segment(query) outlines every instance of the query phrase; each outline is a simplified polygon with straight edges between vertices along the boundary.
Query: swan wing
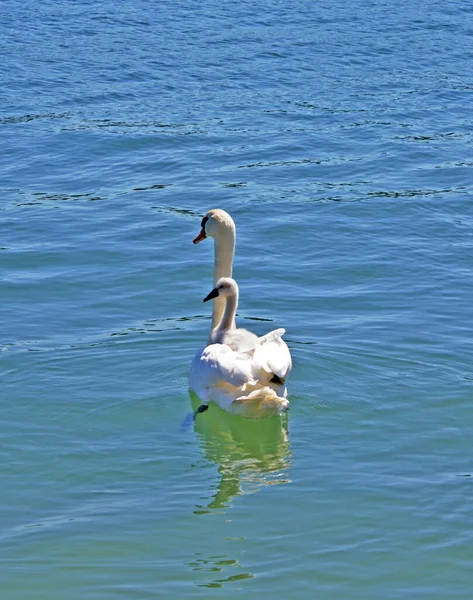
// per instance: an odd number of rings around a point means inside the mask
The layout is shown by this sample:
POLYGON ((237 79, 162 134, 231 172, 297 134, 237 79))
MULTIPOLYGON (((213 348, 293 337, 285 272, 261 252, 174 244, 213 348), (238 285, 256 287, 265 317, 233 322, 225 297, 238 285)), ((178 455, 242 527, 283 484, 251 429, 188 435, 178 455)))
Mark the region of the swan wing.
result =
POLYGON ((281 337, 285 334, 285 329, 283 328, 278 328, 258 338, 258 342, 261 344, 265 344, 266 343, 277 339, 281 337))
POLYGON ((273 336, 262 344, 258 345, 254 353, 253 358, 256 368, 261 372, 274 374, 283 382, 290 373, 292 366, 291 354, 287 345, 280 335, 275 334, 281 330, 276 330, 262 337, 273 336))
POLYGON ((189 380, 191 389, 193 389, 201 399, 207 398, 209 388, 220 386, 227 384, 235 387, 241 387, 248 383, 254 383, 252 361, 248 355, 235 352, 228 346, 221 344, 210 344, 196 354, 192 363, 189 380))

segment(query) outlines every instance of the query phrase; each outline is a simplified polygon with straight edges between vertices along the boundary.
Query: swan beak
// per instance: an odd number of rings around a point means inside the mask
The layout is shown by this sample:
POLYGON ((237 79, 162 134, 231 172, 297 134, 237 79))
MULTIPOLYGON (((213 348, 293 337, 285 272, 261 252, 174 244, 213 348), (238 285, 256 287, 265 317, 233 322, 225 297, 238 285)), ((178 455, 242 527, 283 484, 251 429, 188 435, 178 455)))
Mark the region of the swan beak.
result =
POLYGON ((218 289, 216 288, 214 288, 206 297, 203 301, 204 302, 217 298, 219 295, 218 289))
POLYGON ((205 231, 203 227, 201 231, 199 234, 193 241, 194 244, 196 244, 202 241, 207 238, 205 231))

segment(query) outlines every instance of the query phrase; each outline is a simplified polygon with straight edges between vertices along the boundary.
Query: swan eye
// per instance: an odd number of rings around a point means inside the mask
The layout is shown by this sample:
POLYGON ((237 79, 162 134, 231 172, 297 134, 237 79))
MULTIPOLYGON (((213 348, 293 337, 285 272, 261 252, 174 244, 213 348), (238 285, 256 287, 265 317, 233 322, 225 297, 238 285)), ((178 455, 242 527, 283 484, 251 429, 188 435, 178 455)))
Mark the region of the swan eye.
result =
POLYGON ((205 232, 205 226, 207 222, 210 219, 208 218, 210 217, 207 216, 203 217, 203 218, 201 222, 201 223, 202 230, 203 228, 205 232))

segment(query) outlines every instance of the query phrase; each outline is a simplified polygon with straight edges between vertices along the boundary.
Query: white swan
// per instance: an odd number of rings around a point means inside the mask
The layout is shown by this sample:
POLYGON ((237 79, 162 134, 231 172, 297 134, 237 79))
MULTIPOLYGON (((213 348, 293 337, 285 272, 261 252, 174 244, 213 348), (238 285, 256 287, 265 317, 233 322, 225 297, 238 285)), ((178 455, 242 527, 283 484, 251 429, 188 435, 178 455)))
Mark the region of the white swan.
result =
POLYGON ((197 352, 191 364, 189 379, 190 388, 197 394, 205 406, 212 401, 229 412, 252 418, 262 418, 280 413, 288 408, 287 392, 285 383, 292 367, 291 355, 282 337, 285 329, 278 329, 258 338, 255 334, 243 329, 235 329, 235 314, 238 301, 238 286, 231 278, 235 243, 235 227, 230 215, 224 211, 216 209, 207 213, 202 221, 202 230, 194 240, 195 244, 209 236, 215 239, 215 257, 214 274, 216 286, 205 300, 214 299, 211 329, 207 346, 197 352))
POLYGON ((238 286, 232 278, 220 278, 214 288, 203 301, 221 298, 226 299, 226 303, 221 321, 211 332, 209 345, 197 353, 191 366, 191 387, 205 403, 213 401, 229 412, 233 412, 249 417, 264 417, 279 414, 289 406, 283 386, 289 367, 287 360, 287 347, 281 338, 285 331, 281 328, 259 338, 245 329, 232 329, 238 302, 238 286), (277 394, 273 386, 283 393, 282 397, 277 394))

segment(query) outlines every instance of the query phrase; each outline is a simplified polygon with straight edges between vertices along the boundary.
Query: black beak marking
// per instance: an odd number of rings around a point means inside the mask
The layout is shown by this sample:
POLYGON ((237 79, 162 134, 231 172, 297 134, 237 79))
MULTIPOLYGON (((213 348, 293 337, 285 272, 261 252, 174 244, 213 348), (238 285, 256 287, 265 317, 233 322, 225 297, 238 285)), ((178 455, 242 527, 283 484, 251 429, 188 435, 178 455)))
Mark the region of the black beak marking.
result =
POLYGON ((219 288, 214 288, 204 299, 203 301, 204 303, 210 300, 217 298, 219 294, 218 289, 219 288))

